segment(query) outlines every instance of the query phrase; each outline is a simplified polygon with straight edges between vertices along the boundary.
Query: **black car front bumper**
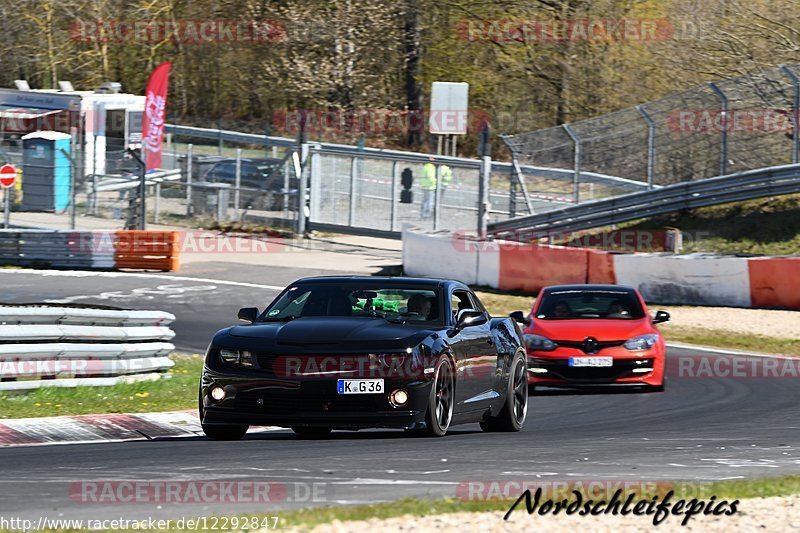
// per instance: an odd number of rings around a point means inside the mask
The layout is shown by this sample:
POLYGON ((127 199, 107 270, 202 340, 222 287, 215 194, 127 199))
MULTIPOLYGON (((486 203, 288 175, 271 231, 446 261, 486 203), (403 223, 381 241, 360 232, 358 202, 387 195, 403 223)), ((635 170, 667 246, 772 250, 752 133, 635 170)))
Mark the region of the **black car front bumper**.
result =
POLYGON ((200 393, 204 424, 240 424, 289 427, 298 426, 339 428, 343 429, 382 428, 415 428, 424 427, 424 420, 430 397, 431 381, 423 379, 384 378, 384 389, 382 393, 344 395, 337 393, 337 378, 286 379, 241 372, 215 372, 205 368, 203 375, 200 393), (389 394, 396 389, 407 390, 409 398, 405 405, 396 408, 389 401, 389 394), (222 386, 226 393, 226 398, 218 402, 210 398, 209 391, 213 385, 222 386))

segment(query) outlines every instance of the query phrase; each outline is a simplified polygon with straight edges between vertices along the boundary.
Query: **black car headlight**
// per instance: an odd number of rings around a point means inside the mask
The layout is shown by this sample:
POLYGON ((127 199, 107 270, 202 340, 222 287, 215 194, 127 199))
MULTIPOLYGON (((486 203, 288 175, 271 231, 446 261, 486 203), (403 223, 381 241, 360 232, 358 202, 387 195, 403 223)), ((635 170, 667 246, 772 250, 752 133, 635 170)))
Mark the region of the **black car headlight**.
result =
POLYGON ((557 344, 548 338, 540 335, 532 334, 524 334, 523 336, 526 347, 531 350, 536 351, 552 351, 557 348, 557 344))
POLYGON ((219 353, 220 355, 220 359, 226 364, 244 367, 253 367, 253 359, 252 352, 240 350, 220 349, 219 353))

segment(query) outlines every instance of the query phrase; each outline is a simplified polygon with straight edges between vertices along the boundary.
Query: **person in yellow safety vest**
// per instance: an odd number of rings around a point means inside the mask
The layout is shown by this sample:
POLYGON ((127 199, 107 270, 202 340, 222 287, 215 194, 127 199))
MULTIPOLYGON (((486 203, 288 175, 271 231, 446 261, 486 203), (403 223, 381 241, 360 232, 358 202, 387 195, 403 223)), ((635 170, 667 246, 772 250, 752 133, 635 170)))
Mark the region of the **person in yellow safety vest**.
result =
MULTIPOLYGON (((435 160, 432 156, 427 163, 423 165, 422 174, 420 185, 423 192, 423 196, 421 208, 421 218, 426 219, 430 217, 434 207, 437 183, 436 167, 433 162, 435 160)), ((452 171, 450 167, 446 165, 441 165, 439 170, 441 178, 441 185, 439 193, 441 202, 444 194, 452 179, 452 171)))

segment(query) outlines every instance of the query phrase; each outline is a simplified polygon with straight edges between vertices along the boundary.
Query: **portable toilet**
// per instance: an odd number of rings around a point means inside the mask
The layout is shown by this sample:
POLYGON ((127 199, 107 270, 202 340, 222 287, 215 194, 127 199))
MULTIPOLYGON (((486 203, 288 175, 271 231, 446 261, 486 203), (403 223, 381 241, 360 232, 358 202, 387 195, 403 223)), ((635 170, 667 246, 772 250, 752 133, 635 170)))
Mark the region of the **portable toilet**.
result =
POLYGON ((21 211, 49 211, 62 212, 69 207, 71 192, 71 164, 69 159, 71 140, 71 136, 65 133, 52 131, 41 131, 28 134, 21 138, 23 147, 22 179, 22 189, 23 195, 21 211))

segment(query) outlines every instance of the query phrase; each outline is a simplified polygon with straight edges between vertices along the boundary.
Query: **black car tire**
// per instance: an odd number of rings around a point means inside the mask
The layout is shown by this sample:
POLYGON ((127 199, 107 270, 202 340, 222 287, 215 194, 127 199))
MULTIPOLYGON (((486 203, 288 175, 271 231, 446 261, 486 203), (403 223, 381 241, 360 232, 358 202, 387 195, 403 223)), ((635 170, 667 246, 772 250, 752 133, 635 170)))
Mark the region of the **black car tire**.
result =
POLYGON ((425 429, 409 431, 411 434, 430 437, 441 437, 445 435, 452 419, 455 395, 455 375, 451 361, 447 356, 442 356, 436 362, 429 400, 425 418, 426 425, 425 429))
POLYGON ((201 427, 204 433, 209 439, 225 441, 239 440, 245 435, 249 428, 249 425, 241 424, 203 424, 204 412, 202 397, 202 391, 200 391, 198 400, 199 402, 198 408, 201 427))
POLYGON ((480 423, 482 430, 489 432, 517 432, 521 430, 524 424, 527 413, 528 389, 526 362, 526 355, 521 349, 515 355, 511 362, 505 403, 496 417, 490 417, 480 423))
POLYGON ((291 427, 292 431, 301 438, 318 439, 323 438, 328 436, 331 432, 333 428, 317 427, 291 427))

